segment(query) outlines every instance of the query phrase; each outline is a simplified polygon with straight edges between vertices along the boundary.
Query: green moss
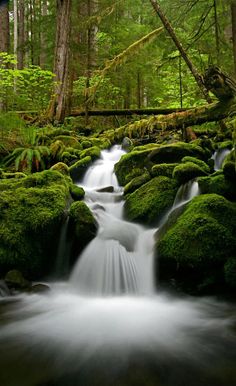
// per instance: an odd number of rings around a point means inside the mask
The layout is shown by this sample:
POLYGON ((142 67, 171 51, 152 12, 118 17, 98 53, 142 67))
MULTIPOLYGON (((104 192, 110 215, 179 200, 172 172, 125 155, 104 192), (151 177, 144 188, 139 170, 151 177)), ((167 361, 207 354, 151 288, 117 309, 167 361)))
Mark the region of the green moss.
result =
POLYGON ((219 149, 232 149, 233 145, 233 142, 230 140, 226 140, 228 141, 224 141, 216 144, 216 147, 219 149))
POLYGON ((60 162, 56 164, 51 167, 51 170, 54 170, 59 172, 64 175, 67 175, 68 177, 69 173, 69 167, 64 163, 60 162))
POLYGON ((183 157, 187 156, 196 157, 201 159, 205 159, 206 158, 206 154, 205 150, 201 147, 191 143, 178 142, 176 143, 170 144, 159 147, 151 152, 148 158, 154 163, 173 163, 180 162, 183 157))
POLYGON ((231 161, 227 162, 225 162, 223 166, 223 172, 225 179, 230 181, 233 182, 233 180, 236 184, 236 166, 235 162, 231 161))
POLYGON ((140 222, 146 224, 156 224, 161 217, 173 203, 177 190, 177 185, 175 181, 167 177, 160 176, 154 178, 129 195, 125 203, 125 214, 128 219, 132 221, 140 222))
POLYGON ((91 164, 92 160, 90 156, 87 156, 82 159, 76 162, 71 166, 69 168, 70 174, 73 179, 73 180, 77 181, 83 176, 87 169, 91 164))
POLYGON ((236 200, 236 186, 235 181, 224 178, 226 177, 224 175, 220 170, 213 175, 206 177, 202 177, 198 178, 198 181, 200 189, 203 194, 212 193, 218 194, 221 195, 230 200, 236 200))
POLYGON ((85 140, 81 142, 81 145, 83 149, 87 149, 93 146, 92 142, 88 140, 85 140))
POLYGON ((84 198, 85 192, 83 188, 76 185, 75 184, 71 184, 70 187, 70 191, 71 197, 72 197, 74 201, 76 201, 80 200, 84 198))
POLYGON ((68 165, 72 162, 78 159, 78 157, 76 155, 72 154, 69 152, 66 151, 62 153, 60 157, 61 161, 62 161, 66 164, 68 165))
POLYGON ((0 215, 1 219, 0 224, 0 275, 11 269, 18 269, 30 278, 36 278, 47 272, 51 268, 54 263, 57 246, 60 225, 61 223, 69 194, 69 179, 66 179, 61 173, 54 171, 47 171, 21 179, 18 183, 14 183, 8 186, 8 188, 2 191, 0 199, 0 215))
POLYGON ((94 138, 95 137, 90 137, 89 140, 92 144, 92 146, 97 147, 99 147, 102 151, 102 149, 106 149, 110 147, 111 146, 111 142, 108 137, 107 139, 104 135, 104 137, 94 138))
POLYGON ((115 164, 115 171, 119 184, 123 186, 127 184, 129 182, 135 177, 144 173, 144 171, 150 167, 150 163, 147 160, 147 156, 150 152, 150 150, 145 150, 143 151, 133 151, 122 156, 118 163, 115 164), (135 170, 136 172, 134 173, 131 171, 135 170))
POLYGON ((60 140, 59 141, 63 142, 63 143, 66 147, 70 147, 68 146, 75 148, 79 150, 82 150, 82 146, 81 145, 75 137, 68 135, 61 135, 54 137, 54 141, 60 140))
POLYGON ((91 211, 83 201, 77 201, 71 205, 69 214, 70 218, 70 226, 74 231, 76 241, 80 244, 81 248, 84 246, 95 237, 97 230, 97 224, 95 220, 91 211))
POLYGON ((81 152, 80 157, 82 159, 89 156, 90 158, 91 156, 92 160, 96 160, 95 159, 100 157, 100 154, 101 152, 99 148, 95 146, 92 147, 87 149, 86 149, 81 152))
POLYGON ((2 178, 10 179, 14 178, 18 179, 23 178, 28 176, 24 173, 20 172, 16 172, 12 173, 10 172, 6 172, 2 174, 2 178))
POLYGON ((196 197, 187 205, 183 214, 178 218, 176 223, 161 237, 157 244, 158 253, 160 265, 160 272, 161 276, 169 275, 169 271, 172 267, 172 274, 177 277, 182 275, 181 281, 193 280, 192 286, 196 289, 200 287, 207 278, 219 278, 220 282, 224 280, 223 275, 223 267, 229 256, 235 255, 236 245, 236 240, 235 236, 236 228, 236 206, 222 197, 214 194, 209 194, 196 197))
POLYGON ((185 183, 192 179, 193 179, 200 176, 206 175, 206 173, 200 166, 195 163, 191 162, 185 162, 187 163, 183 163, 176 166, 173 171, 173 178, 175 178, 180 185, 185 183))
POLYGON ((160 145, 155 143, 147 143, 149 144, 139 146, 135 146, 133 149, 133 151, 139 151, 152 150, 160 147, 160 145))
POLYGON ((151 170, 151 174, 153 177, 160 176, 165 176, 171 178, 173 173, 174 168, 179 164, 175 163, 168 164, 164 163, 161 163, 163 164, 158 164, 153 166, 151 170))
POLYGON ((197 158, 193 157, 185 156, 187 157, 185 157, 180 161, 183 163, 191 162, 196 164, 197 165, 207 174, 211 173, 209 172, 211 171, 209 166, 203 161, 197 158))
POLYGON ((134 191, 147 182, 151 179, 151 178, 150 174, 146 171, 145 173, 140 176, 138 176, 134 178, 126 185, 125 184, 124 190, 124 194, 132 193, 134 191))

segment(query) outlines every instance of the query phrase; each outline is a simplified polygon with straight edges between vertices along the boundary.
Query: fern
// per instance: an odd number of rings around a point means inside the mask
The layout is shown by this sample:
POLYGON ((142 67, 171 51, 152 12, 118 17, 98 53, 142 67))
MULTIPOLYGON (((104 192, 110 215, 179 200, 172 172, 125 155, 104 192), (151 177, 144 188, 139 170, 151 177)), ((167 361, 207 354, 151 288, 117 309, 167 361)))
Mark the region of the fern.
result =
POLYGON ((3 161, 4 166, 9 166, 14 164, 16 171, 26 171, 31 172, 43 170, 45 169, 45 161, 50 155, 50 149, 45 146, 36 146, 34 147, 22 148, 18 148, 14 150, 11 154, 6 157, 3 161))

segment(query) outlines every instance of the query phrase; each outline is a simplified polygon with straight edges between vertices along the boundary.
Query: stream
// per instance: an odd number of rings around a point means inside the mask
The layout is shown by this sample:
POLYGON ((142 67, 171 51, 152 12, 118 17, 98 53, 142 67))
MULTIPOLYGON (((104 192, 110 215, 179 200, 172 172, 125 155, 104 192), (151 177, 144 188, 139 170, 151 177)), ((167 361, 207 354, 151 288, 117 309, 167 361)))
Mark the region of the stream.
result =
MULTIPOLYGON (((97 236, 93 239, 80 255, 71 273, 68 281, 50 283, 51 291, 46 294, 21 294, 13 298, 6 298, 0 301, 0 386, 232 386, 236 384, 236 333, 235 324, 236 310, 235 305, 211 298, 196 298, 173 295, 156 288, 154 276, 154 236, 158 230, 125 221, 123 214, 123 192, 113 171, 114 165, 124 153, 119 146, 115 146, 110 150, 103 150, 100 158, 89 169, 79 184, 86 190, 85 201, 92 211, 99 225, 97 236), (103 191, 108 187, 111 192, 103 191)), ((200 193, 196 182, 192 181, 179 189, 173 207, 163 217, 159 227, 164 226, 170 214, 200 193)), ((59 253, 59 266, 63 261, 63 256, 66 252, 65 244, 61 242, 59 248, 64 253, 59 253)), ((66 233, 64 228, 62 235, 66 233)))

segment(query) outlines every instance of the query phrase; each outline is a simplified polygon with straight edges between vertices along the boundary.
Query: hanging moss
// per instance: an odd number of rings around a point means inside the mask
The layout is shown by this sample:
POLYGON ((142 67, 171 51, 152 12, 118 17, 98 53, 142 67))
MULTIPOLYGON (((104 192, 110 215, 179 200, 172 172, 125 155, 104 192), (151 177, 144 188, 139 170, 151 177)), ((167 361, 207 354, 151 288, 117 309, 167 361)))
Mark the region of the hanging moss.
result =
POLYGON ((129 220, 151 225, 153 224, 157 224, 160 219, 167 210, 172 206, 177 190, 177 186, 176 182, 172 179, 163 176, 159 176, 154 178, 150 181, 143 185, 128 196, 124 207, 126 216, 129 220))

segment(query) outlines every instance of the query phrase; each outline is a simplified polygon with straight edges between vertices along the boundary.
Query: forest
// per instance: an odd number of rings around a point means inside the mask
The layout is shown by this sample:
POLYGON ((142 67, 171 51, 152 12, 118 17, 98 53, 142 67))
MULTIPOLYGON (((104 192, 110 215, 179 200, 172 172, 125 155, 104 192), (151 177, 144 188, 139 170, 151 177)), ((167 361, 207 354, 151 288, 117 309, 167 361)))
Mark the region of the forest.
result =
POLYGON ((231 386, 236 384, 236 310, 235 301, 236 279, 236 0, 0 0, 0 336, 0 386, 231 386))

